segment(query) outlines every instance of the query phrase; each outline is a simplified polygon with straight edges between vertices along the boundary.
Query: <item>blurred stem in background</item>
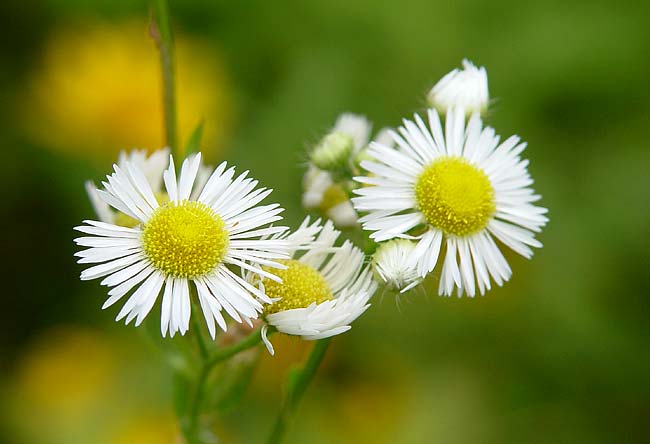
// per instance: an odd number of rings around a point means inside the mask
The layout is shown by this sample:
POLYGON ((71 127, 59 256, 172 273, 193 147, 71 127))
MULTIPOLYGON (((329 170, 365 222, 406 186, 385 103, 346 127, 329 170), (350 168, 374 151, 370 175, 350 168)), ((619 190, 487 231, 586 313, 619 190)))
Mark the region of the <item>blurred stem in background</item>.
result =
POLYGON ((159 48, 162 72, 165 134, 166 144, 177 158, 182 160, 184 156, 181 148, 178 143, 175 86, 174 59, 174 45, 171 27, 168 0, 152 0, 153 13, 153 17, 150 29, 150 33, 159 48))
POLYGON ((323 359, 331 341, 331 338, 317 340, 311 351, 306 363, 302 369, 296 370, 290 373, 288 383, 287 392, 282 406, 275 424, 268 441, 269 444, 279 444, 283 442, 288 427, 292 419, 301 399, 314 376, 323 359))

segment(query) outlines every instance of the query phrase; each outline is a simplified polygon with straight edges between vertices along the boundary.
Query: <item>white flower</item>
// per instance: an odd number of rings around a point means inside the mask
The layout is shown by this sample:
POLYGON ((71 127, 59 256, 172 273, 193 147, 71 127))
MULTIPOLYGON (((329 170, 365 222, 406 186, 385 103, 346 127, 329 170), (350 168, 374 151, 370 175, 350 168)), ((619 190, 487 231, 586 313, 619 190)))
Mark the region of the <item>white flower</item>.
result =
POLYGON ((348 167, 351 159, 356 153, 368 144, 372 124, 363 116, 349 113, 344 113, 338 117, 334 127, 316 146, 310 154, 310 159, 313 164, 320 169, 325 170, 335 170, 348 167))
POLYGON ((451 295, 455 285, 460 296, 464 290, 473 297, 477 281, 481 295, 490 287, 490 275, 499 286, 510 278, 511 270, 492 237, 529 259, 533 253, 530 247, 542 247, 534 236, 548 220, 544 215, 548 210, 532 204, 541 198, 529 187, 533 182, 527 171, 528 161, 519 158, 526 145, 515 135, 501 143, 491 127, 483 127, 478 113, 474 113, 465 128, 464 109, 451 109, 447 114, 445 136, 436 110, 428 110, 429 129, 417 114, 414 121, 404 120, 404 125, 393 136, 398 147, 392 148, 372 143, 369 154, 377 161, 364 161, 361 165, 373 175, 354 179, 367 185, 354 191, 360 196, 352 199, 357 211, 369 213, 360 219, 364 228, 373 232, 370 237, 380 242, 397 237, 415 239, 419 242, 411 256, 419 275, 423 277, 434 269, 444 242, 445 250, 439 289, 440 294, 451 295))
POLYGON ((269 297, 274 298, 275 302, 265 307, 264 318, 267 324, 263 326, 262 335, 270 354, 274 353, 273 347, 265 336, 269 325, 283 333, 300 336, 307 340, 316 340, 340 334, 347 331, 351 328, 350 324, 369 307, 368 302, 378 286, 373 280, 369 268, 364 266, 365 255, 349 241, 345 241, 340 247, 334 247, 335 243, 340 234, 329 220, 322 227, 318 221, 310 225, 308 217, 295 232, 289 235, 275 236, 279 239, 286 239, 291 245, 291 259, 282 262, 287 268, 276 272, 283 282, 272 281, 267 278, 249 278, 251 283, 263 286, 265 292, 269 297))
POLYGON ((428 95, 428 100, 431 106, 435 107, 442 114, 446 113, 448 108, 463 107, 468 114, 475 112, 483 113, 487 110, 489 102, 488 84, 487 73, 484 67, 478 68, 468 60, 464 58, 463 63, 463 70, 455 69, 444 76, 431 90, 428 95))
POLYGON ((358 216, 348 197, 347 193, 340 185, 335 183, 332 178, 330 173, 319 169, 311 164, 303 180, 303 206, 307 209, 318 209, 325 216, 333 221, 336 226, 342 228, 355 226, 358 220, 358 216))
POLYGON ((418 274, 416 268, 410 259, 415 249, 417 244, 410 240, 404 239, 395 239, 381 243, 373 255, 372 262, 372 266, 375 273, 388 288, 398 290, 403 293, 418 285, 423 280, 418 274))
MULTIPOLYGON (((134 149, 129 152, 121 151, 119 155, 117 164, 120 168, 124 169, 127 162, 133 163, 145 176, 154 194, 159 199, 167 196, 161 196, 161 188, 163 180, 163 174, 169 163, 169 148, 163 148, 147 156, 147 151, 144 149, 134 149)), ((97 216, 100 221, 122 226, 132 227, 138 223, 137 220, 133 219, 118 211, 113 210, 108 204, 101 199, 95 184, 91 181, 86 181, 85 186, 89 199, 97 216)), ((212 169, 202 164, 201 163, 195 182, 195 187, 193 197, 199 192, 210 176, 212 169)))
POLYGON ((163 175, 168 202, 160 204, 143 172, 132 162, 125 162, 123 167, 115 166, 113 174, 109 175, 98 195, 116 210, 136 220, 138 224, 131 228, 103 222, 89 221, 75 229, 89 235, 74 240, 79 245, 88 248, 75 254, 81 263, 100 264, 84 270, 81 275, 82 281, 104 277, 101 284, 112 288, 103 308, 110 307, 134 289, 116 319, 126 318, 126 324, 134 320, 138 326, 149 313, 162 290, 161 332, 172 336, 177 332, 183 334, 188 330, 191 310, 190 282, 194 287, 211 335, 216 336, 215 322, 225 331, 226 325, 222 310, 238 322, 254 320, 263 309, 262 302, 271 303, 270 298, 232 271, 230 267, 238 267, 270 280, 278 280, 266 267, 284 267, 276 260, 287 258, 288 245, 286 240, 260 238, 284 232, 286 227, 267 227, 270 223, 280 220, 283 209, 276 204, 257 206, 272 191, 263 188, 255 189, 258 182, 247 177, 248 171, 234 179, 234 168, 228 168, 225 162, 218 166, 200 190, 195 188, 202 155, 195 154, 184 161, 177 181, 173 160, 170 156, 169 166, 163 175), (192 199, 193 190, 199 195, 192 199))

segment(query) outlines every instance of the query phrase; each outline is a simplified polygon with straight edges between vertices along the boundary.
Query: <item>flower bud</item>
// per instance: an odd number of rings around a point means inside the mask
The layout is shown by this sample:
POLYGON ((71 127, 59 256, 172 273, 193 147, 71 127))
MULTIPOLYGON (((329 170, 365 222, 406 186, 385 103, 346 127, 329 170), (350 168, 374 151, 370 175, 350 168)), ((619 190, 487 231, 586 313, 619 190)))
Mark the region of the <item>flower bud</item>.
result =
POLYGON ((449 108, 463 108, 468 115, 474 112, 485 113, 488 107, 489 101, 488 84, 487 73, 484 67, 478 68, 468 60, 464 58, 463 63, 463 70, 455 69, 444 76, 430 91, 427 98, 429 105, 437 109, 441 114, 445 114, 449 108))
POLYGON ((395 239, 381 243, 375 252, 372 259, 372 265, 376 278, 381 281, 390 289, 397 290, 403 293, 413 288, 421 282, 422 278, 418 276, 415 265, 410 259, 416 246, 414 242, 404 239, 395 239))
POLYGON ((311 154, 311 162, 317 167, 323 170, 335 170, 346 167, 350 157, 354 149, 354 140, 350 135, 336 131, 330 133, 324 137, 318 145, 314 149, 311 154))

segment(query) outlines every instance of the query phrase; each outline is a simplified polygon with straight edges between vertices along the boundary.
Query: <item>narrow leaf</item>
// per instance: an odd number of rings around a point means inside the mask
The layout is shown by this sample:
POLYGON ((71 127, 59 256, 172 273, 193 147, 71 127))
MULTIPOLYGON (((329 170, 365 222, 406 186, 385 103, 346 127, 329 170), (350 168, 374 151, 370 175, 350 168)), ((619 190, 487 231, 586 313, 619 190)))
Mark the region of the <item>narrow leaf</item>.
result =
POLYGON ((185 152, 185 156, 189 156, 189 155, 199 151, 200 144, 202 136, 204 125, 204 121, 201 121, 194 130, 191 135, 187 144, 185 152))

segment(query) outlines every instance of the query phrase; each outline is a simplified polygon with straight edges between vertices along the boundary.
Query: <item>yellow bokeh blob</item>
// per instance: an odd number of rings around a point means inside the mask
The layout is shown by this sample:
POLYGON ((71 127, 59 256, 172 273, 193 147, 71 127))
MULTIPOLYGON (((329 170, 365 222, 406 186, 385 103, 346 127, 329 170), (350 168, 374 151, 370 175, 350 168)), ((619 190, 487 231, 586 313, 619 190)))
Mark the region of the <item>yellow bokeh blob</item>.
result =
POLYGON ((132 419, 123 424, 118 425, 108 432, 104 442, 111 444, 183 444, 176 419, 171 415, 166 415, 144 416, 132 419))
POLYGON ((107 385, 111 382, 117 363, 113 345, 106 338, 91 330, 68 328, 61 328, 50 332, 31 347, 20 362, 18 379, 16 386, 20 390, 21 400, 33 406, 37 406, 40 411, 39 416, 48 415, 54 412, 58 415, 71 417, 81 416, 102 396, 106 395, 107 385), (81 360, 84 366, 79 366, 81 360))
MULTIPOLYGON (((144 19, 119 24, 91 23, 80 27, 68 26, 53 33, 46 43, 42 57, 27 85, 27 95, 21 103, 21 116, 30 135, 42 146, 71 154, 103 159, 113 159, 121 149, 140 147, 156 148, 164 145, 162 86, 159 56, 155 43, 148 33, 148 22, 144 19)), ((179 142, 185 144, 198 122, 205 121, 201 145, 218 152, 231 120, 232 110, 223 62, 217 50, 203 42, 176 34, 176 83, 179 142)))
POLYGON ((78 444, 98 443, 107 444, 179 444, 180 431, 177 422, 171 413, 171 402, 158 385, 168 377, 157 360, 153 359, 150 352, 132 340, 109 335, 102 330, 75 326, 58 326, 40 333, 33 344, 26 347, 7 381, 6 390, 6 419, 9 426, 8 442, 35 444, 50 444, 55 443, 78 444))

